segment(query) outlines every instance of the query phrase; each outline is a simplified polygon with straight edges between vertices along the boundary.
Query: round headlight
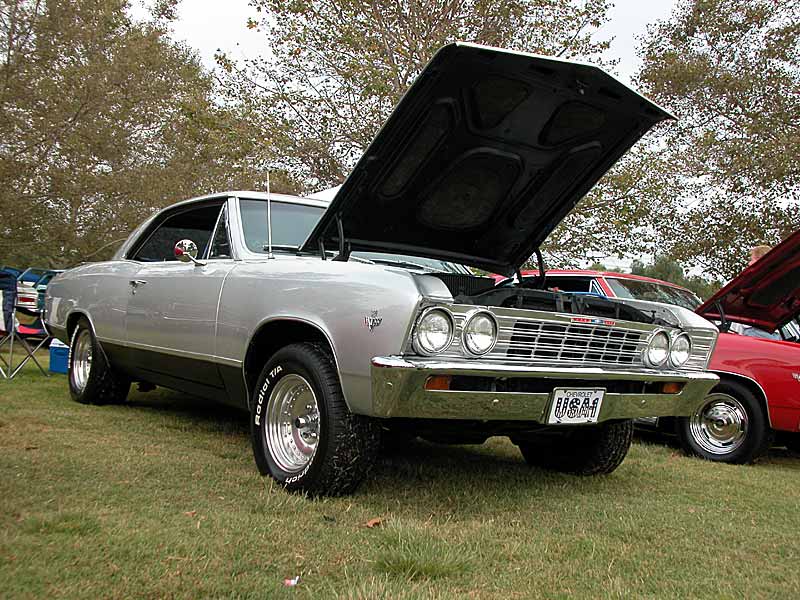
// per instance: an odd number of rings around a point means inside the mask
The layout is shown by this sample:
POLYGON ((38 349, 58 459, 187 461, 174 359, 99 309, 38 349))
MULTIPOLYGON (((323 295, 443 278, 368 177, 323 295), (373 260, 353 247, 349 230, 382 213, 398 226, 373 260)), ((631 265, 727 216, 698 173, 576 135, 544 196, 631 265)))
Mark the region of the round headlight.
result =
POLYGON ((452 341, 454 329, 452 317, 443 309, 429 309, 418 319, 413 338, 413 346, 418 353, 426 355, 439 353, 446 349, 452 341))
POLYGON ((651 338, 646 351, 647 361, 654 366, 660 366, 667 360, 670 348, 670 343, 668 334, 664 331, 660 331, 651 338))
POLYGON ((692 346, 690 337, 687 334, 683 333, 676 337, 672 344, 670 352, 670 361, 673 366, 680 367, 684 365, 690 358, 692 346))
POLYGON ((465 324, 463 332, 463 339, 464 347, 471 353, 475 355, 482 355, 488 353, 494 346, 497 340, 497 325, 494 318, 488 312, 478 312, 471 316, 465 324))

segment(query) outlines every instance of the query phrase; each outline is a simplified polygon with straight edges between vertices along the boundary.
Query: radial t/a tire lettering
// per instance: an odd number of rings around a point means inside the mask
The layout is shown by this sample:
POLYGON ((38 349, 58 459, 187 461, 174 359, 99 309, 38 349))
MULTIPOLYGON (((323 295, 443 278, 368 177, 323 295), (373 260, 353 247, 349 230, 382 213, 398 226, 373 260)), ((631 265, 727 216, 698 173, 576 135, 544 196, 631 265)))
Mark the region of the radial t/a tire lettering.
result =
POLYGON ((109 363, 93 332, 87 319, 81 316, 74 329, 70 341, 68 360, 68 376, 70 393, 73 400, 80 403, 93 405, 116 404, 124 402, 129 392, 131 382, 127 377, 115 371, 109 363))
POLYGON ((531 465, 551 470, 580 475, 600 475, 612 473, 622 462, 627 454, 631 444, 633 431, 633 422, 629 420, 607 422, 596 425, 575 427, 549 439, 543 436, 539 439, 523 440, 515 440, 526 462, 531 465))
POLYGON ((350 412, 345 402, 334 361, 327 349, 313 343, 297 343, 282 348, 264 365, 254 390, 251 405, 251 439, 256 463, 261 473, 270 476, 288 490, 316 495, 333 496, 351 493, 368 475, 375 463, 379 452, 379 429, 371 419, 350 412))

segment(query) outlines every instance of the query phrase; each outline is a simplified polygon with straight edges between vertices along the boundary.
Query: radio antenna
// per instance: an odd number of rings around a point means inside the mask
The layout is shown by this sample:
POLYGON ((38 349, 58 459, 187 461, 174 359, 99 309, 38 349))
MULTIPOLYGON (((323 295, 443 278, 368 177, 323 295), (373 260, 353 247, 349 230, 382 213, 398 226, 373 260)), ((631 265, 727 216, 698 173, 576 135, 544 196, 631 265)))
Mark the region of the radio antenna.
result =
POLYGON ((267 173, 267 217, 268 239, 268 252, 267 259, 275 259, 273 252, 272 247, 272 232, 271 209, 271 202, 270 179, 270 171, 268 168, 267 173))

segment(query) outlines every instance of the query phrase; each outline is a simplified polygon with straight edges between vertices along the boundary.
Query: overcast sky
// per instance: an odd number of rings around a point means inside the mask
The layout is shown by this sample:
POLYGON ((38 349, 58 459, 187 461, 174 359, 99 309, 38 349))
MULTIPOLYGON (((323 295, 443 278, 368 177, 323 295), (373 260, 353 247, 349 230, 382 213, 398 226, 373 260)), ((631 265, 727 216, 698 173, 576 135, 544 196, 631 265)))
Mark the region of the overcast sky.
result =
MULTIPOLYGON (((245 0, 182 0, 179 11, 179 18, 174 27, 174 38, 186 42, 197 50, 204 63, 211 69, 214 65, 213 56, 217 49, 223 50, 234 58, 255 57, 263 53, 264 35, 245 27, 248 17, 258 16, 245 0)), ((667 17, 678 0, 616 0, 610 12, 610 21, 599 33, 600 39, 614 38, 609 56, 619 59, 618 72, 622 80, 628 82, 640 65, 635 53, 636 37, 645 33, 647 24, 667 17)), ((149 0, 133 0, 135 14, 142 14, 141 4, 149 0)))

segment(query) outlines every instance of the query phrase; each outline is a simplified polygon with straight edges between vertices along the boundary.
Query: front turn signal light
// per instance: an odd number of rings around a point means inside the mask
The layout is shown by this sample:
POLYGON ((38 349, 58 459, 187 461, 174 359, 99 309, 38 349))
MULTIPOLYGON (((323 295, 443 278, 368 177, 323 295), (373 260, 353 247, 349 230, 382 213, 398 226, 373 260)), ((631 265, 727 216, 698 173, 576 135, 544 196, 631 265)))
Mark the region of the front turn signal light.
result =
POLYGON ((430 376, 426 381, 424 386, 426 390, 449 390, 451 385, 452 377, 448 375, 437 375, 435 376, 430 376))

